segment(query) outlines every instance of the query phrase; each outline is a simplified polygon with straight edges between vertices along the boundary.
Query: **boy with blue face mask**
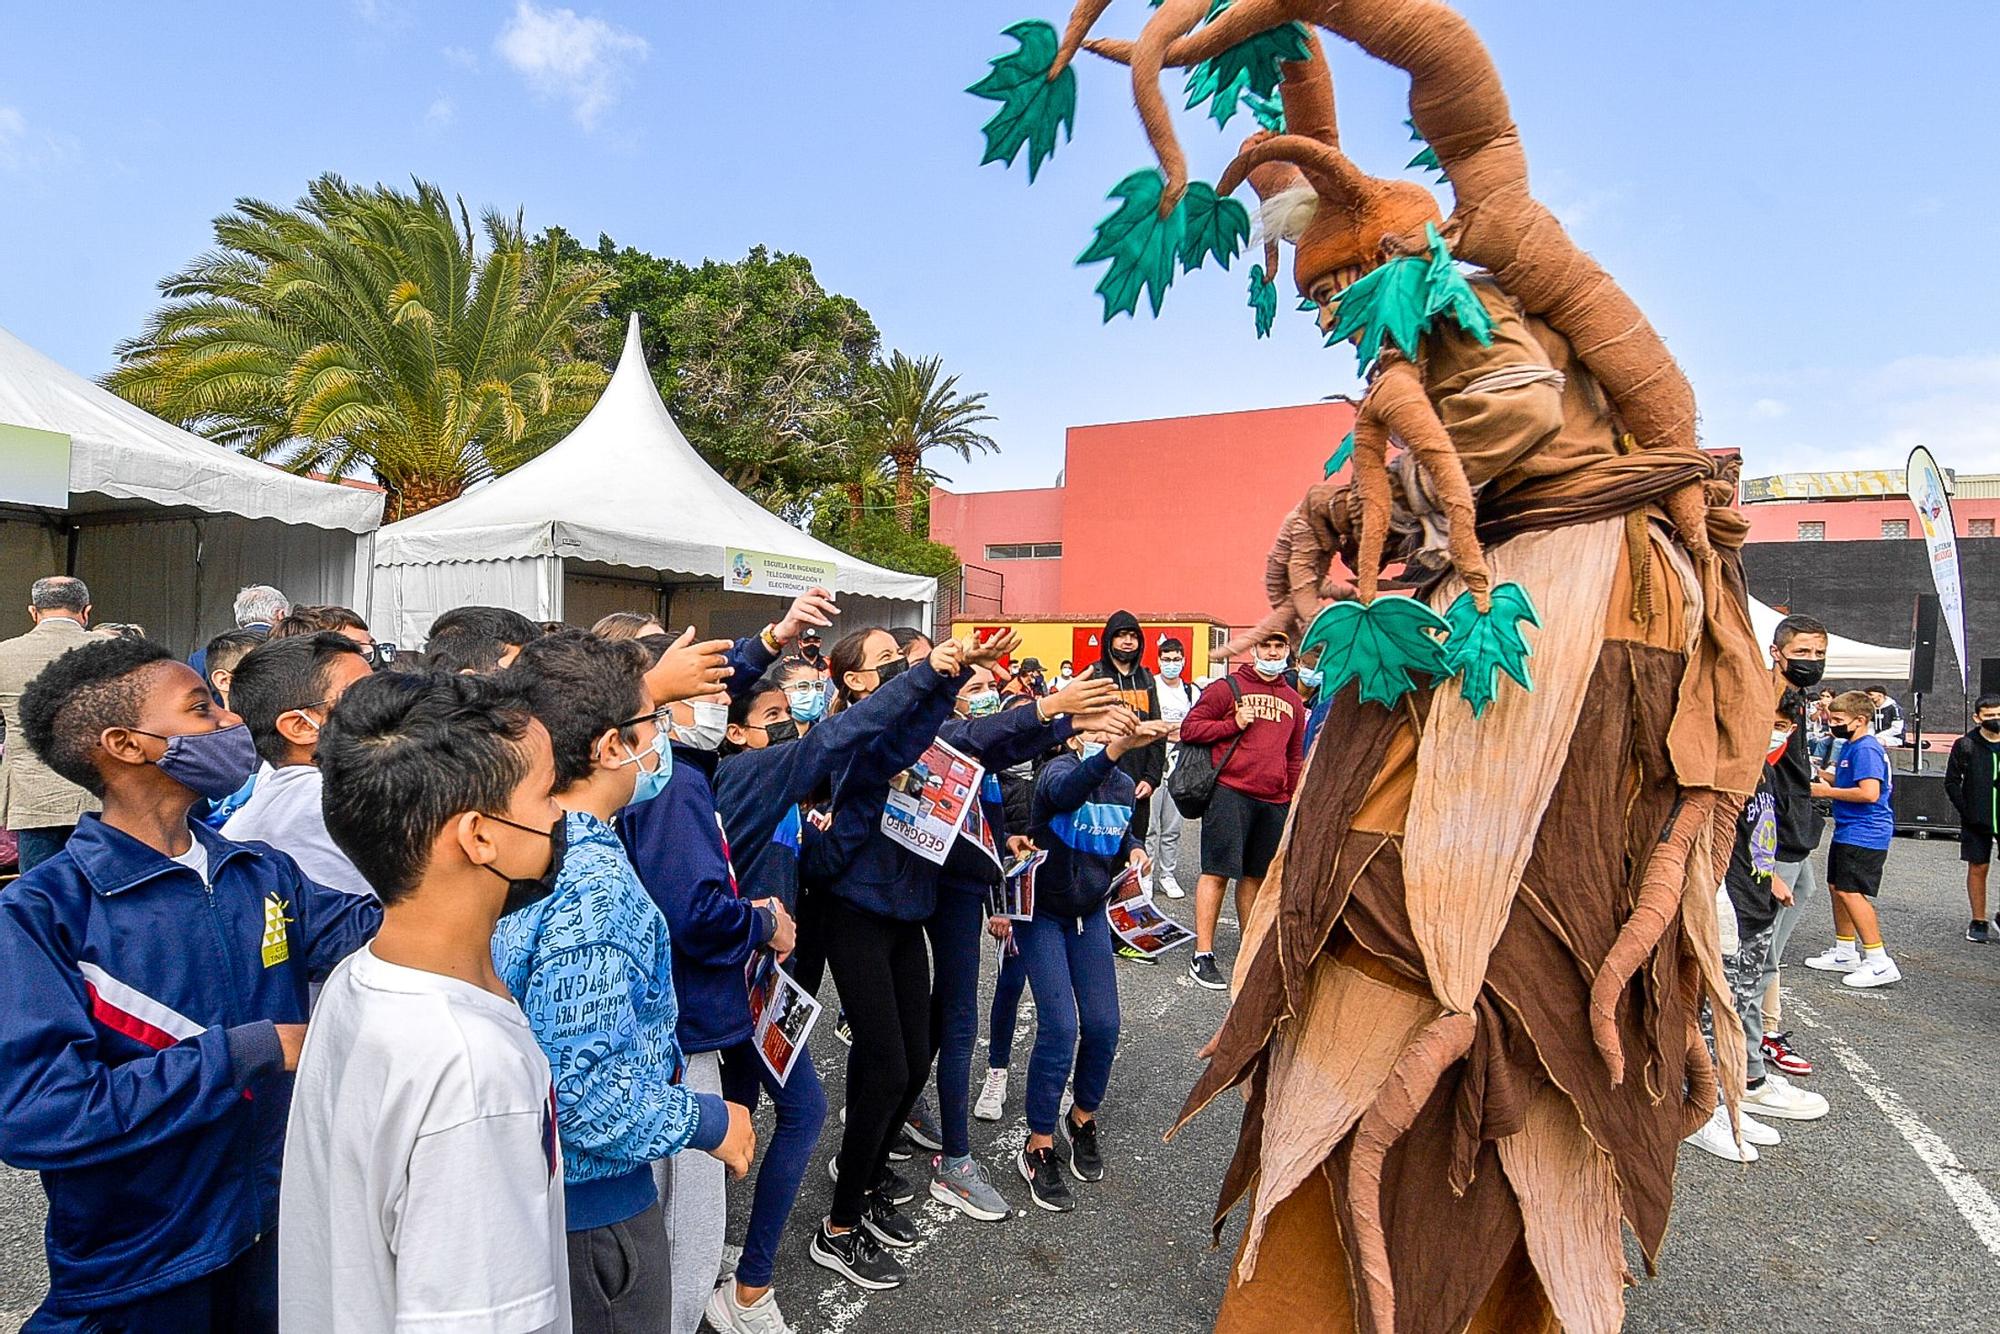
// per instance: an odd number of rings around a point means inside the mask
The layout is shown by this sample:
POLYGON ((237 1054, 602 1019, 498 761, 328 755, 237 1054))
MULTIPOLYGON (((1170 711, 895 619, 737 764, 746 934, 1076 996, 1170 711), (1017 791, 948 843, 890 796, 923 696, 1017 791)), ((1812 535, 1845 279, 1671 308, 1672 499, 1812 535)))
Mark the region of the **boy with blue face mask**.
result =
POLYGON ((1147 848, 1152 861, 1153 889, 1173 899, 1184 898, 1185 892, 1177 878, 1179 846, 1184 820, 1165 788, 1179 761, 1180 726, 1200 694, 1186 679, 1186 647, 1178 637, 1168 637, 1159 646, 1156 687, 1161 719, 1170 725, 1163 775, 1158 791, 1151 795, 1152 816, 1147 848))

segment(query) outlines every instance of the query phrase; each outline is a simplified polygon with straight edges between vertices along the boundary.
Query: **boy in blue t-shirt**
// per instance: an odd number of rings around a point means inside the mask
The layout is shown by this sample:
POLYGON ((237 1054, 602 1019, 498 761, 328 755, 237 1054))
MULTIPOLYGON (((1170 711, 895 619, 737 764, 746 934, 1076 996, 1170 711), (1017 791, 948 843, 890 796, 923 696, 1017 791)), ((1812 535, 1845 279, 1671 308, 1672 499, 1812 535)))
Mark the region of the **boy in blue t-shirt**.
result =
POLYGON ((1836 697, 1828 711, 1833 735, 1847 740, 1829 781, 1814 782, 1811 795, 1832 800, 1835 825, 1828 870, 1837 934, 1832 948, 1806 961, 1809 968, 1846 973, 1843 981, 1849 987, 1870 988, 1899 982, 1900 971, 1883 947, 1873 899, 1878 895, 1894 826, 1891 808, 1892 776, 1886 751, 1873 733, 1874 705, 1867 694, 1852 690, 1836 697))

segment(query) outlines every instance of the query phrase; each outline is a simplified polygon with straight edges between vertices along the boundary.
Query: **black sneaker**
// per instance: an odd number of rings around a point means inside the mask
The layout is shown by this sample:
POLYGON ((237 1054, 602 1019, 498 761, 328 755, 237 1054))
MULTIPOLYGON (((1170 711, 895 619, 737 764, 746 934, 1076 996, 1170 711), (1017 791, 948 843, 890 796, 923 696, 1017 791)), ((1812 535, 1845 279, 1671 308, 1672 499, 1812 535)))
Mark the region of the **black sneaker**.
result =
POLYGON ((879 1192, 871 1190, 863 1196, 863 1225, 882 1245, 897 1249, 906 1249, 914 1246, 919 1238, 910 1220, 879 1192))
POLYGON ((908 1276, 900 1263, 885 1253, 867 1227, 858 1227, 841 1234, 832 1234, 824 1220, 809 1243, 809 1256, 815 1263, 839 1273, 856 1285, 869 1290, 885 1290, 899 1287, 908 1276))
POLYGON ((1065 1140, 1068 1144, 1070 1172, 1080 1181, 1097 1182, 1103 1179, 1105 1171, 1098 1143, 1098 1124, 1095 1118, 1078 1123, 1066 1115, 1062 1120, 1065 1140))
MULTIPOLYGON (((912 1182, 885 1165, 882 1173, 873 1185, 872 1191, 883 1194, 893 1205, 907 1204, 915 1198, 916 1188, 912 1182)), ((839 1180, 838 1154, 827 1162, 830 1179, 837 1184, 839 1180)))
POLYGON ((1017 1157, 1017 1167, 1022 1177, 1030 1186, 1031 1197, 1037 1206, 1049 1211, 1064 1212, 1074 1209, 1074 1200, 1062 1176, 1061 1167, 1053 1148, 1030 1150, 1024 1147, 1017 1157))
POLYGON ((838 1015, 834 1030, 835 1036, 840 1042, 849 1047, 853 1046, 852 1028, 843 1009, 838 1015))
POLYGON ((892 1142, 887 1155, 889 1161, 894 1162, 907 1161, 914 1156, 916 1151, 907 1135, 899 1132, 892 1142))
POLYGON ((1965 935, 1967 941, 1977 943, 1990 943, 1992 939, 1991 929, 1984 919, 1972 921, 1968 926, 1965 935))
POLYGON ((1228 984, 1218 967, 1213 954, 1194 954, 1188 967, 1188 975, 1198 985, 1211 990, 1226 990, 1228 984))

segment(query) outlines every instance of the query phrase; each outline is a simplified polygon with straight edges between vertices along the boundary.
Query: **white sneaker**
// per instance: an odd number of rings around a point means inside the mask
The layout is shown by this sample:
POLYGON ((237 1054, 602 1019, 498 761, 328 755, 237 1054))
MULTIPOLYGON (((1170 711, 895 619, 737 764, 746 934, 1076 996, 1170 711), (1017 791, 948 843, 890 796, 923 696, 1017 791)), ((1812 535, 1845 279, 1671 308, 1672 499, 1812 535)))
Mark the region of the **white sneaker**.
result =
POLYGON ((1828 1101, 1820 1094, 1801 1089, 1791 1084, 1783 1074, 1768 1070, 1761 1087, 1745 1090, 1741 1105, 1742 1109, 1769 1118, 1802 1121, 1817 1120, 1826 1115, 1829 1109, 1828 1101))
POLYGON ((1849 973, 1860 967, 1862 958, 1854 949, 1834 946, 1819 954, 1805 959, 1805 966, 1816 970, 1849 973))
POLYGON ((1684 1142, 1724 1160, 1741 1163, 1750 1163, 1758 1160, 1758 1152, 1755 1146, 1746 1141, 1739 1145, 1735 1139, 1729 1123, 1727 1109, 1718 1105, 1712 1117, 1692 1134, 1686 1137, 1684 1142))
POLYGON ((1893 960, 1885 955, 1870 959, 1864 960, 1842 979, 1845 986, 1857 988, 1873 988, 1895 983, 1901 980, 1900 970, 1893 960))
POLYGON ((735 1286, 732 1280, 717 1287, 707 1304, 705 1314, 710 1327, 722 1334, 796 1334, 795 1327, 786 1323, 773 1293, 768 1291, 756 1302, 747 1307, 740 1305, 735 1298, 735 1286))
POLYGON ((1170 872, 1159 877, 1157 883, 1158 888, 1170 899, 1181 899, 1185 898, 1185 891, 1170 872))
POLYGON ((1008 1070, 1004 1068, 989 1068, 982 1087, 973 1106, 972 1114, 975 1118, 987 1121, 998 1121, 1003 1118, 1008 1082, 1008 1070))
POLYGON ((1744 1143, 1762 1148, 1778 1146, 1781 1142, 1781 1136, 1775 1128, 1756 1120, 1739 1108, 1738 1120, 1744 1143))

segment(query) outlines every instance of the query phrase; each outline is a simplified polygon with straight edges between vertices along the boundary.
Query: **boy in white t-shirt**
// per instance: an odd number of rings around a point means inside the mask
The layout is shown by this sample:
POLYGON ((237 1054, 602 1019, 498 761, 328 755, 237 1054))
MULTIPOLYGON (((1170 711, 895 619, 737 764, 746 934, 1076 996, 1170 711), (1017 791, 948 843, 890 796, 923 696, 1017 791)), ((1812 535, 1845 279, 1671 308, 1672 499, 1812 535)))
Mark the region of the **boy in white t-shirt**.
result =
MULTIPOLYGON (((1180 746, 1174 743, 1167 748, 1164 778, 1150 798, 1153 809, 1148 847, 1153 869, 1153 888, 1172 899, 1184 898, 1185 891, 1177 879, 1179 849, 1184 820, 1166 788, 1180 757, 1180 746)), ((1168 637, 1161 642, 1158 653, 1160 669, 1155 680, 1161 718, 1174 727, 1169 740, 1178 743, 1178 727, 1201 693, 1185 679, 1186 648, 1178 637, 1168 637)))
POLYGON ((553 801, 554 769, 549 737, 516 691, 490 677, 378 675, 353 685, 326 723, 318 745, 328 831, 380 894, 384 924, 372 943, 337 967, 324 987, 300 1061, 286 1143, 280 1203, 279 1284, 285 1334, 368 1334, 413 1328, 477 1330, 491 1334, 570 1329, 563 1182, 549 1066, 525 1018, 492 967, 491 936, 501 914, 549 894, 562 860, 562 814, 553 801))

